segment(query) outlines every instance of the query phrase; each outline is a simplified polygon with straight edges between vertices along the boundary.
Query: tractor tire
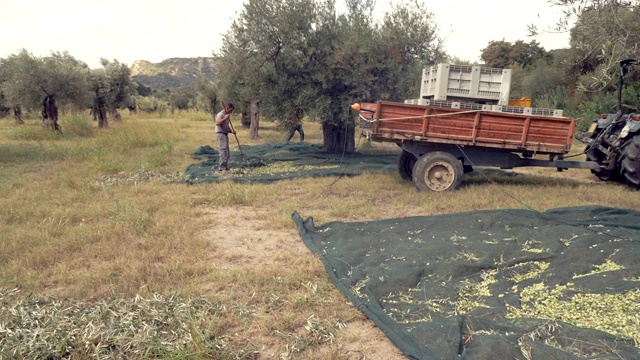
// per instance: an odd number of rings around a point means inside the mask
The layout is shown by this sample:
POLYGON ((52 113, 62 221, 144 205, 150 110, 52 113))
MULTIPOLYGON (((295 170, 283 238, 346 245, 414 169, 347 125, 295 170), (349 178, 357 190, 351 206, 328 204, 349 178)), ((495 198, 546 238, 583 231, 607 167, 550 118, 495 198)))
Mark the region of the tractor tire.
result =
MULTIPOLYGON (((598 170, 590 169, 591 173, 598 177, 601 181, 615 181, 620 179, 619 171, 612 171, 604 169, 598 170)), ((586 152, 587 158, 589 161, 593 161, 601 165, 606 159, 606 155, 599 151, 595 147, 586 152)), ((598 138, 598 134, 594 133, 591 138, 594 142, 598 138)))
POLYGON ((448 152, 434 151, 425 154, 418 159, 413 170, 412 179, 415 186, 422 191, 434 191, 438 192, 445 191, 451 191, 456 189, 461 185, 463 173, 463 166, 460 160, 448 152))
POLYGON ((623 145, 621 151, 620 163, 621 173, 628 182, 630 184, 636 188, 640 188, 640 134, 636 134, 623 145))
POLYGON ((398 170, 400 175, 402 179, 407 180, 412 180, 413 168, 415 164, 417 159, 413 154, 406 151, 402 151, 397 164, 398 170))
MULTIPOLYGON (((608 170, 598 170, 590 169, 591 173, 598 177, 600 180, 605 181, 612 181, 617 179, 618 178, 617 174, 608 170)), ((599 165, 601 160, 600 159, 589 152, 587 152, 587 158, 589 161, 593 161, 598 163, 599 165)))

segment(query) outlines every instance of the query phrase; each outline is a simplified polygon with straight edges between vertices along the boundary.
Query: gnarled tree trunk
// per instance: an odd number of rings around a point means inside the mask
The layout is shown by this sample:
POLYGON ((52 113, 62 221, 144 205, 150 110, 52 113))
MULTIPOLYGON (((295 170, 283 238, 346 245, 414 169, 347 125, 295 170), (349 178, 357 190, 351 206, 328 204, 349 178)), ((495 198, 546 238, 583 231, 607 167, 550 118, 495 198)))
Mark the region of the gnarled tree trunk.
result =
POLYGON ((20 105, 14 105, 12 109, 13 109, 14 117, 16 123, 19 124, 24 124, 24 122, 20 105))
POLYGON ((108 127, 108 119, 106 110, 105 99, 101 96, 96 96, 93 111, 94 120, 98 119, 98 128, 104 128, 108 127))
POLYGON ((113 108, 109 110, 109 116, 115 121, 121 121, 122 119, 122 117, 117 108, 113 108))
POLYGON ((258 138, 259 122, 259 103, 258 101, 254 101, 251 105, 250 123, 249 138, 254 139, 258 138))
POLYGON ((46 128, 60 132, 62 131, 58 123, 58 109, 56 105, 54 95, 47 94, 44 99, 43 102, 42 118, 43 124, 46 128))
POLYGON ((245 128, 250 128, 251 121, 251 117, 249 113, 245 110, 241 113, 241 125, 245 128))
POLYGON ((338 126, 329 123, 325 123, 322 125, 323 135, 323 150, 329 152, 355 152, 355 129, 353 125, 342 125, 338 126))

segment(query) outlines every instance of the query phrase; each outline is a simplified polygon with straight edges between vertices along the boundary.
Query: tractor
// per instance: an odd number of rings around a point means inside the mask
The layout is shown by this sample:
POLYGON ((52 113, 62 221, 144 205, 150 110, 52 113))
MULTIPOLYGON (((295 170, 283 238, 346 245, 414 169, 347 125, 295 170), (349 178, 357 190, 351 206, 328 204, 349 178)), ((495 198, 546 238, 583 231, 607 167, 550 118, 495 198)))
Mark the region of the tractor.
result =
POLYGON ((617 107, 615 114, 604 114, 592 124, 589 131, 591 135, 585 151, 589 160, 595 162, 600 166, 596 169, 592 168, 591 172, 602 180, 627 182, 635 188, 640 188, 640 115, 634 113, 624 114, 622 110, 622 92, 624 81, 630 66, 640 64, 639 59, 628 59, 620 62, 620 77, 618 87, 617 107))

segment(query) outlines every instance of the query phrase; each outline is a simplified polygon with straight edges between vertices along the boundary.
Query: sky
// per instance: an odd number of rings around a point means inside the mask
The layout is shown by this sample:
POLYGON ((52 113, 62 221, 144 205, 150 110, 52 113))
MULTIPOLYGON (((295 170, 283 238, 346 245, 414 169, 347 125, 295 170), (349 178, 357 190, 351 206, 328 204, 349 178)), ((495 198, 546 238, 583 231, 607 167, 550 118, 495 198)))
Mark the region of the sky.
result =
MULTIPOLYGON (((238 17, 243 7, 242 0, 46 0, 2 0, 0 18, 0 59, 25 49, 36 56, 47 56, 53 51, 67 51, 74 57, 86 63, 93 68, 99 67, 101 57, 130 65, 137 60, 147 60, 155 63, 171 57, 208 57, 220 51, 224 35, 234 19, 238 17)), ((568 34, 553 34, 532 38, 527 36, 527 24, 536 23, 541 28, 553 26, 561 14, 561 9, 552 7, 544 0, 417 0, 425 4, 434 15, 440 36, 445 39, 445 49, 450 55, 473 62, 479 61, 480 52, 491 40, 526 41, 536 40, 547 50, 568 47, 568 34)), ((388 0, 377 0, 376 16, 380 17, 391 8, 388 0)))

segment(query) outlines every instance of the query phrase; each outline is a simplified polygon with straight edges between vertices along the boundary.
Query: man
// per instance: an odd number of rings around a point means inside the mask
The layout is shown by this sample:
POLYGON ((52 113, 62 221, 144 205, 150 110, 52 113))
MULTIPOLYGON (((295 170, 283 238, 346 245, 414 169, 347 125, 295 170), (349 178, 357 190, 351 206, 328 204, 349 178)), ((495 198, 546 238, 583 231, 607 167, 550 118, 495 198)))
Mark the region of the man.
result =
POLYGON ((299 133, 300 138, 300 142, 304 142, 304 133, 301 122, 297 122, 299 123, 295 124, 291 127, 287 136, 286 142, 290 141, 291 139, 294 135, 296 131, 299 133))
POLYGON ((284 122, 289 128, 289 130, 285 142, 289 142, 294 135, 296 131, 299 133, 300 138, 300 142, 304 142, 304 132, 302 127, 302 123, 303 111, 298 106, 292 109, 291 114, 286 118, 284 122))
POLYGON ((218 144, 219 154, 219 164, 218 171, 225 171, 229 170, 228 166, 229 154, 229 148, 228 133, 231 132, 235 135, 235 131, 231 130, 230 125, 230 117, 235 108, 231 102, 224 105, 224 109, 217 114, 215 118, 216 128, 216 139, 218 144))

